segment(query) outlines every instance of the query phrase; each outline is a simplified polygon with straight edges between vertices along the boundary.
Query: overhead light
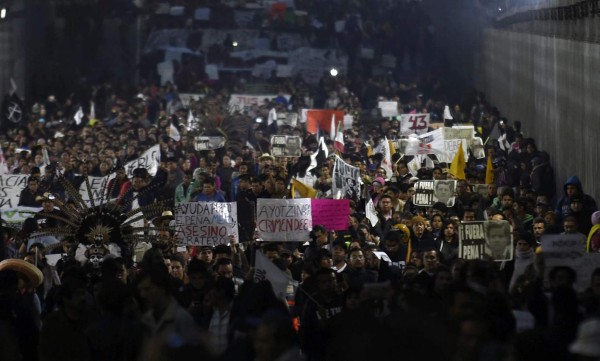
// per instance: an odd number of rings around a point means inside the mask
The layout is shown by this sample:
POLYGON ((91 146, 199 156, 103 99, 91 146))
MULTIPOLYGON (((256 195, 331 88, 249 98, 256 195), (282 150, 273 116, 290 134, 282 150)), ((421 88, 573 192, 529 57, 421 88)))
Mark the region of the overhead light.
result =
POLYGON ((6 8, 2 8, 1 10, 0 8, 0 19, 5 19, 7 14, 7 10, 6 8))
POLYGON ((262 123, 263 121, 264 120, 260 117, 257 117, 255 121, 257 122, 255 123, 262 123))
POLYGON ((232 45, 234 46, 232 47, 237 47, 238 46, 238 42, 237 41, 233 41, 232 45))
POLYGON ((338 74, 338 70, 335 68, 331 68, 329 72, 332 77, 336 77, 338 74))

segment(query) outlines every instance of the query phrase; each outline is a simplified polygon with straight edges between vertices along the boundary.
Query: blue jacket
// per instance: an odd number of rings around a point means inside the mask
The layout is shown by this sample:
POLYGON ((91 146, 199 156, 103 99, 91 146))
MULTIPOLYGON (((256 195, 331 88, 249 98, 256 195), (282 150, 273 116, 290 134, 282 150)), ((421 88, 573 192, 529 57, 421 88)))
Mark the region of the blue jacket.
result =
POLYGON ((576 195, 583 201, 584 211, 592 213, 598 210, 596 202, 592 197, 588 195, 583 192, 582 185, 580 179, 576 176, 570 176, 564 184, 563 188, 564 192, 564 196, 558 201, 556 206, 555 213, 557 218, 557 222, 562 222, 566 216, 571 213, 570 204, 570 200, 568 196, 566 191, 568 185, 574 185, 577 189, 576 195))

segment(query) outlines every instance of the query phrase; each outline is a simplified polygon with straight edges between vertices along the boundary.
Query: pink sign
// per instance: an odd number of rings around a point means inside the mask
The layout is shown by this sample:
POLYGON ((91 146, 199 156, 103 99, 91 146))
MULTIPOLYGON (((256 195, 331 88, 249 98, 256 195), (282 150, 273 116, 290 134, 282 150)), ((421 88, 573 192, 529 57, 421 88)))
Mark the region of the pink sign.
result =
POLYGON ((347 230, 349 223, 350 208, 349 205, 349 199, 341 199, 337 200, 333 199, 311 199, 312 215, 312 222, 313 226, 319 224, 323 225, 328 230, 337 230, 335 231, 347 230))

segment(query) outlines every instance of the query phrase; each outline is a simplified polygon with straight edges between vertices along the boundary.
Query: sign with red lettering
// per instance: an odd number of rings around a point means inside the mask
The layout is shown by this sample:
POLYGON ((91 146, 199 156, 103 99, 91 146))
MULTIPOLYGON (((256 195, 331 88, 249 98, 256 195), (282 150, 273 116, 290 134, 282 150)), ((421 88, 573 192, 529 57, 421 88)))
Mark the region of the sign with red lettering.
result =
POLYGON ((291 199, 267 199, 259 198, 257 201, 257 226, 259 234, 262 240, 274 242, 304 242, 309 240, 309 234, 312 229, 312 214, 311 199, 307 198, 291 199))
POLYGON ((407 135, 408 134, 422 134, 427 132, 429 126, 430 120, 430 113, 424 113, 420 114, 401 114, 401 134, 407 135))
POLYGON ((177 204, 175 208, 175 221, 176 237, 178 241, 178 245, 187 245, 214 246, 222 244, 227 244, 232 241, 239 242, 237 223, 237 204, 234 202, 229 203, 213 202, 190 202, 177 204))

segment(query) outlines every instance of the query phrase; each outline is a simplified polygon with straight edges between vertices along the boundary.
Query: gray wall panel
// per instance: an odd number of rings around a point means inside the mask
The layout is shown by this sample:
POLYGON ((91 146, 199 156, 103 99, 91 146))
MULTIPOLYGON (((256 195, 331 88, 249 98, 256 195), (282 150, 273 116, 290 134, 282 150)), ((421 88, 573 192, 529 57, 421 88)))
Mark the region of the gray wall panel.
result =
MULTIPOLYGON (((586 192, 600 200, 599 165, 598 160, 600 144, 600 54, 600 44, 583 42, 496 29, 486 29, 481 54, 483 78, 480 86, 489 96, 490 102, 512 121, 521 119, 525 136, 534 137, 540 149, 548 151, 551 156, 559 184, 563 183, 568 176, 577 175, 581 178, 586 192)), ((562 194, 561 186, 558 194, 562 194)))

